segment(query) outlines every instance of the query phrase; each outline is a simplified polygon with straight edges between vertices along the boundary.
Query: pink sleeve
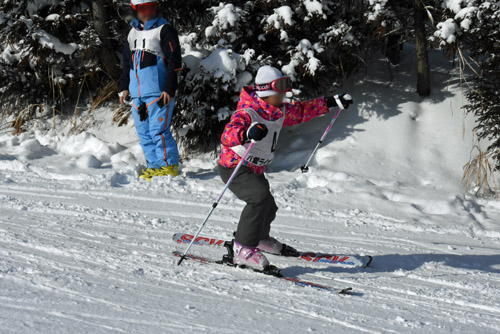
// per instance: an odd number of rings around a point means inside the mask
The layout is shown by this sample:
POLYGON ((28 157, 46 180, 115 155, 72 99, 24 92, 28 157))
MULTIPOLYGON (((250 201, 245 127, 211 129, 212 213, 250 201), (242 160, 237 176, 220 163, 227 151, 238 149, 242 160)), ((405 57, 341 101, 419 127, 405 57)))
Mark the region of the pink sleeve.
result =
POLYGON ((250 127, 251 123, 251 118, 249 114, 243 110, 235 112, 231 118, 231 121, 226 125, 223 133, 221 139, 223 145, 228 147, 232 147, 237 146, 243 144, 243 136, 245 131, 250 127))
POLYGON ((316 99, 303 102, 285 103, 286 112, 286 116, 283 127, 288 127, 307 122, 313 118, 323 115, 329 112, 329 109, 326 102, 325 98, 320 98, 316 99))

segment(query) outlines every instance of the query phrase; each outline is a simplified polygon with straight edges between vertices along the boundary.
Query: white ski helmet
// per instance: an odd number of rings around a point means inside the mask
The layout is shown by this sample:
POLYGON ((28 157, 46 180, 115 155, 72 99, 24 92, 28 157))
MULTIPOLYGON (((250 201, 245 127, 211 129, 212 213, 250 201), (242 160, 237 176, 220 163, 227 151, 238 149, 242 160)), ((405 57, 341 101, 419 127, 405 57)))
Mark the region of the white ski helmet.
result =
POLYGON ((145 4, 157 3, 159 1, 155 0, 131 0, 131 3, 132 9, 136 11, 138 7, 139 6, 145 4))

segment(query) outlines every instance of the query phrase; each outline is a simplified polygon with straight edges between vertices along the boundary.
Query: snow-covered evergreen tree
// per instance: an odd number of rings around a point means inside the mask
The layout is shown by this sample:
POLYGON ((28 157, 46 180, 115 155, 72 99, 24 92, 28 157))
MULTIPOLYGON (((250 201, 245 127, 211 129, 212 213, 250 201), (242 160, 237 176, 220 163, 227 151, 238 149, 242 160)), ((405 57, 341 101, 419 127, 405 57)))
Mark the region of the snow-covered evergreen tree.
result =
MULTIPOLYGON (((310 97, 331 93, 334 84, 339 85, 344 77, 356 69, 362 62, 357 54, 363 44, 364 32, 362 25, 363 12, 360 8, 361 0, 352 0, 341 3, 330 1, 305 0, 285 1, 236 1, 215 3, 211 1, 173 1, 160 1, 165 17, 179 30, 184 54, 185 70, 182 76, 177 102, 177 111, 173 123, 187 149, 214 149, 224 123, 234 107, 241 87, 252 82, 253 76, 260 65, 271 64, 278 67, 293 78, 299 97, 310 97)), ((74 111, 76 103, 85 104, 98 94, 98 90, 118 78, 113 63, 119 64, 119 51, 128 29, 126 18, 128 2, 115 0, 97 1, 66 0, 62 1, 29 0, 19 1, 3 0, 0 4, 0 30, 6 39, 0 43, 0 56, 1 102, 13 110, 32 104, 44 103, 61 112, 74 111), (108 18, 106 32, 103 27, 100 17, 108 18)))
POLYGON ((437 25, 435 36, 443 47, 448 49, 457 54, 463 69, 474 75, 474 80, 467 88, 466 96, 468 103, 465 107, 468 112, 474 113, 477 117, 477 134, 480 139, 488 139, 491 143, 488 150, 496 161, 496 169, 500 171, 500 94, 498 80, 500 73, 500 46, 498 42, 500 38, 500 3, 477 0, 469 0, 461 1, 446 1, 442 4, 445 10, 441 21, 437 25))
MULTIPOLYGON (((81 1, 71 0, 57 1, 31 0, 17 1, 5 0, 0 3, 0 31, 3 37, 0 43, 0 100, 4 109, 18 110, 28 105, 45 103, 61 112, 73 110, 77 101, 83 102, 91 98, 101 88, 117 75, 118 54, 114 52, 117 48, 118 42, 112 40, 126 24, 117 19, 118 4, 113 4, 109 0, 109 11, 114 10, 114 15, 106 24, 106 30, 110 32, 109 40, 102 41, 93 24, 93 1, 81 1), (111 65, 115 64, 116 68, 107 67, 101 56, 105 44, 107 57, 111 57, 111 65)), ((108 1, 100 1, 100 6, 108 1)))
MULTIPOLYGON (((186 30, 181 27, 181 41, 184 51, 185 70, 178 101, 181 112, 174 120, 174 125, 182 129, 179 133, 186 147, 214 148, 223 127, 235 105, 242 86, 250 84, 259 66, 269 64, 279 68, 294 80, 294 86, 299 97, 321 96, 332 92, 335 85, 340 86, 343 77, 351 73, 362 63, 357 54, 364 44, 363 13, 355 3, 363 5, 362 1, 348 1, 341 3, 330 1, 303 0, 287 1, 267 1, 259 0, 222 2, 214 6, 205 1, 199 2, 197 8, 205 6, 206 15, 198 25, 186 30)), ((170 1, 168 6, 175 7, 179 1, 170 1)))

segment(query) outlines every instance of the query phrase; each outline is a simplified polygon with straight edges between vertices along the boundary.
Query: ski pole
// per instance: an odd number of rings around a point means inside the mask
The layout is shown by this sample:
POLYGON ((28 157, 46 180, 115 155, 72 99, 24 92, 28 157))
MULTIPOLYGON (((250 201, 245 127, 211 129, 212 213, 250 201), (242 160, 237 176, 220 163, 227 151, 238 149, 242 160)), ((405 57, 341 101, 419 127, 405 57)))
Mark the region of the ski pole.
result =
POLYGON ((235 177, 237 173, 243 164, 249 152, 256 142, 252 140, 249 146, 245 152, 237 166, 233 172, 230 178, 227 182, 223 190, 216 200, 212 205, 212 207, 209 213, 201 225, 178 262, 178 265, 180 265, 186 257, 190 249, 206 224, 212 214, 218 205, 224 194, 235 177))
POLYGON ((336 113, 326 129, 318 143, 305 165, 301 166, 301 169, 302 173, 307 173, 309 170, 309 165, 313 157, 320 146, 333 126, 336 120, 340 114, 342 110, 339 106, 337 113, 336 113))

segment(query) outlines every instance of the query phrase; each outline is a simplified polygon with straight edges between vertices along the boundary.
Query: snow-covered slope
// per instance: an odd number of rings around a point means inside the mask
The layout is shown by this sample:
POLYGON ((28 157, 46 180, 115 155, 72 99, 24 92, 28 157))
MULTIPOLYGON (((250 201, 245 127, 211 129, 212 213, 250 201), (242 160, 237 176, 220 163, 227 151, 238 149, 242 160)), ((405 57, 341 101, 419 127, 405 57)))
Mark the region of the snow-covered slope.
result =
MULTIPOLYGON (((435 54, 433 78, 436 88, 449 81, 448 89, 422 101, 413 91, 414 74, 409 69, 414 60, 408 55, 389 87, 389 75, 383 63, 366 77, 359 77, 344 88, 357 99, 353 110, 343 113, 314 161, 310 173, 302 175, 297 169, 304 162, 332 116, 328 116, 285 131, 280 143, 279 154, 268 175, 280 209, 272 230, 276 237, 303 250, 375 255, 372 269, 334 268, 319 264, 308 265, 291 259, 271 258, 290 275, 338 287, 353 286, 355 295, 346 296, 305 288, 243 270, 186 262, 179 268, 170 253, 179 248, 170 241, 173 232, 194 232, 223 186, 216 173, 216 159, 208 154, 187 160, 178 179, 154 179, 152 183, 137 180, 136 170, 143 160, 132 124, 119 128, 111 127, 111 111, 102 108, 95 116, 102 126, 74 137, 35 131, 16 137, 0 136, 0 327, 3 333, 232 333, 244 331, 250 333, 494 333, 500 332, 500 203, 469 196, 460 183, 462 166, 469 158, 473 120, 462 115, 460 88, 450 65, 435 54), (387 76, 387 82, 373 81, 383 73, 387 76)), ((228 192, 203 234, 229 238, 234 230, 243 204, 228 192)), ((215 249, 197 247, 194 251, 214 256, 220 253, 215 249)))

